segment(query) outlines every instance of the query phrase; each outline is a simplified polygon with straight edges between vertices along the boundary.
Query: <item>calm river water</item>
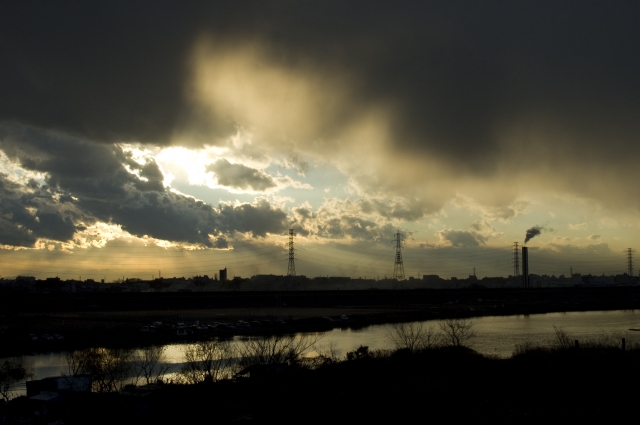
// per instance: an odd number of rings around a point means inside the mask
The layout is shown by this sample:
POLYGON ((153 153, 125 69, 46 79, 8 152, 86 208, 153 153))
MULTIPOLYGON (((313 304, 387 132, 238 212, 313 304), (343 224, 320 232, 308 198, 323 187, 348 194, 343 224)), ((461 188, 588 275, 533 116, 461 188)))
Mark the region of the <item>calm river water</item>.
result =
MULTIPOLYGON (((583 341, 612 336, 618 339, 625 337, 628 345, 640 342, 640 332, 628 331, 632 328, 640 328, 640 311, 632 310, 618 311, 574 312, 527 315, 482 317, 473 319, 473 325, 476 335, 471 342, 471 347, 483 354, 501 357, 509 357, 513 352, 516 345, 528 342, 540 344, 551 344, 554 338, 554 326, 561 328, 568 333, 571 338, 583 341)), ((389 349, 394 347, 387 336, 392 325, 377 325, 353 331, 347 327, 323 333, 321 338, 316 345, 319 352, 326 350, 330 344, 334 346, 341 357, 362 345, 374 349, 389 349)), ((68 371, 64 353, 47 353, 22 356, 11 360, 20 362, 28 370, 33 371, 35 380, 51 376, 58 376, 68 371)), ((167 362, 171 367, 169 372, 178 372, 183 361, 185 344, 173 344, 166 347, 167 362)), ((438 329, 438 321, 427 321, 422 324, 438 329)), ((25 387, 18 388, 18 394, 24 394, 25 387)))

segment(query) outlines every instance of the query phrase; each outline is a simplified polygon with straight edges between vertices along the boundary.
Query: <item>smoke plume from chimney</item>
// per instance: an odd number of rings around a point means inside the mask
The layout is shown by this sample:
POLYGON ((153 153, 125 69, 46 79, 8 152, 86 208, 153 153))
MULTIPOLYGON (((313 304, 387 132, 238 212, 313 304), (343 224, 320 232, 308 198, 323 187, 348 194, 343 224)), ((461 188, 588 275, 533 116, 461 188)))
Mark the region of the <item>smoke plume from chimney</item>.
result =
POLYGON ((541 231, 545 228, 542 226, 534 226, 526 231, 526 236, 524 242, 525 245, 530 240, 534 237, 541 234, 541 231))

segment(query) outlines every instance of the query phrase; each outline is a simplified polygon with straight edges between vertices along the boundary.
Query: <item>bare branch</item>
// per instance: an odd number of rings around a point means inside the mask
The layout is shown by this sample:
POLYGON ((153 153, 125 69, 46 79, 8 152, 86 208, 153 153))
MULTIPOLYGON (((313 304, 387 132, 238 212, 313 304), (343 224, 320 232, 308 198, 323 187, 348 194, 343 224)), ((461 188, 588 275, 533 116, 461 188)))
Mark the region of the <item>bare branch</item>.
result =
POLYGON ((193 384, 207 381, 212 382, 231 377, 231 363, 234 352, 234 348, 229 341, 214 339, 216 340, 203 341, 187 346, 184 352, 185 356, 185 363, 182 369, 182 374, 187 382, 193 384))
POLYGON ((438 343, 435 332, 432 326, 426 326, 424 323, 416 322, 410 323, 399 323, 393 324, 391 329, 387 333, 387 338, 393 342, 396 349, 406 349, 413 353, 422 350, 436 347, 438 343))
POLYGON ((279 363, 298 364, 306 353, 323 337, 318 334, 305 334, 303 335, 276 335, 264 338, 250 338, 238 344, 237 349, 240 358, 239 367, 245 367, 253 365, 271 365, 279 363))
POLYGON ((439 326, 441 331, 443 344, 446 345, 459 347, 462 346, 468 346, 471 339, 475 338, 475 332, 473 329, 473 322, 469 319, 463 318, 465 319, 451 319, 439 322, 439 326))
POLYGON ((162 364, 165 362, 165 347, 161 346, 150 346, 137 351, 133 362, 133 366, 135 373, 135 383, 137 383, 139 379, 144 378, 147 385, 162 379, 170 366, 162 364))

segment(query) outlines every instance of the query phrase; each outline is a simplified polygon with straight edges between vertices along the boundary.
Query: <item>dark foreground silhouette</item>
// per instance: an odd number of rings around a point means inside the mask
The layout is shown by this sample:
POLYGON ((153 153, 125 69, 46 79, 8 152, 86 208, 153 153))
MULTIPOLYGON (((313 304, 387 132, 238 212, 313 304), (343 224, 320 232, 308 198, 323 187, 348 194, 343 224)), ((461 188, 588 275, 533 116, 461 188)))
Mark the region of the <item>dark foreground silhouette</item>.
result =
POLYGON ((245 420, 262 423, 392 423, 400 421, 491 421, 515 420, 519 423, 569 421, 619 420, 637 415, 638 379, 640 372, 640 350, 595 345, 588 347, 571 347, 551 349, 529 347, 508 359, 487 358, 465 347, 443 347, 412 353, 405 349, 389 354, 370 353, 364 347, 348 355, 349 360, 338 362, 327 359, 314 369, 297 365, 264 366, 254 370, 248 378, 190 385, 165 384, 136 391, 132 389, 123 393, 70 393, 58 400, 47 402, 19 398, 2 407, 2 413, 7 419, 30 418, 32 423, 49 423, 60 419, 66 424, 154 423, 158 424, 223 423, 245 420))

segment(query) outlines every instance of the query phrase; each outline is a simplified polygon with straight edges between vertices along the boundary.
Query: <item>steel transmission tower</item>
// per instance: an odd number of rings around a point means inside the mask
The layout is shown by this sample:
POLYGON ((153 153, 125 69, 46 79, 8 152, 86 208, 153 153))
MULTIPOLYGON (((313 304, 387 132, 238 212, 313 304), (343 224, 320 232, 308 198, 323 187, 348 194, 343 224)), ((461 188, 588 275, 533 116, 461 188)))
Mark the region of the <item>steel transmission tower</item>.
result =
POLYGON ((405 278, 403 262, 402 257, 402 235, 399 231, 395 234, 396 238, 396 249, 394 269, 393 280, 404 280, 405 278))
POLYGON ((514 258, 513 262, 514 268, 514 274, 513 272, 514 277, 516 277, 520 276, 520 266, 519 255, 518 242, 514 242, 514 258))
POLYGON ((288 269, 287 276, 296 276, 295 265, 294 244, 294 240, 295 234, 293 229, 289 229, 289 256, 288 269))
POLYGON ((628 274, 629 276, 633 276, 633 250, 632 248, 628 248, 627 250, 628 270, 628 274))

